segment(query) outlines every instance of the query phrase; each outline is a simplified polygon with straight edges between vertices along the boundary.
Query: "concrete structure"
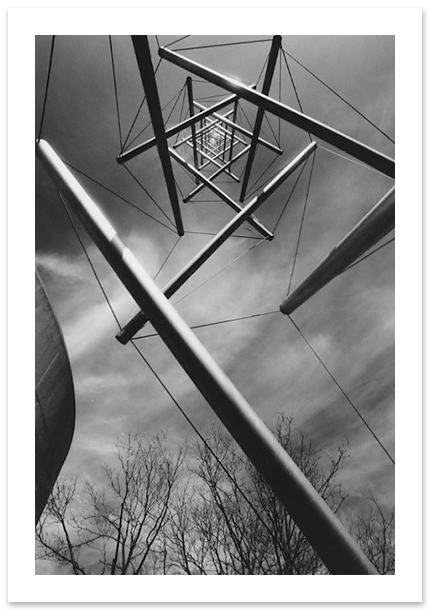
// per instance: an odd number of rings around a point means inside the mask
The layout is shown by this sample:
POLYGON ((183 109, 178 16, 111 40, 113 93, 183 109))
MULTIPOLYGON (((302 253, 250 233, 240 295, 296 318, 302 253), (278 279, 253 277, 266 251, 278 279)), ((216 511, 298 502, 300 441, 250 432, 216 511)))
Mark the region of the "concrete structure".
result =
POLYGON ((36 320, 35 343, 35 491, 35 502, 36 524, 39 519, 50 493, 68 453, 73 435, 75 422, 75 399, 71 368, 60 328, 41 281, 36 271, 35 286, 36 320))

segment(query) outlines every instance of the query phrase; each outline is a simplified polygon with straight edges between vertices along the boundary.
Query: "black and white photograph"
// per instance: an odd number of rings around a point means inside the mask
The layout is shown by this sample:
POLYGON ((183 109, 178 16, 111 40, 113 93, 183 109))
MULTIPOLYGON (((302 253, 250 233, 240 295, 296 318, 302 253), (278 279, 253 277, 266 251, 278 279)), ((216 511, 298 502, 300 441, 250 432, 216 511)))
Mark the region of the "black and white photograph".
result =
MULTIPOLYGON (((406 405, 399 372, 398 278, 408 255, 394 238, 398 208, 410 206, 415 219, 422 201, 407 199, 403 164, 396 206, 396 138, 399 123, 398 66, 398 27, 354 31, 319 25, 316 13, 308 30, 292 26, 269 11, 254 12, 248 28, 239 21, 245 10, 219 10, 228 24, 187 35, 186 14, 164 26, 159 9, 148 20, 130 21, 127 34, 125 9, 116 11, 122 26, 91 29, 95 12, 81 29, 58 24, 58 30, 34 28, 34 84, 33 117, 35 151, 33 192, 35 277, 35 389, 34 450, 29 446, 34 517, 27 512, 28 549, 33 548, 33 580, 54 583, 56 594, 39 592, 31 599, 15 590, 14 601, 257 601, 392 601, 397 577, 400 587, 405 561, 395 530, 400 488, 405 487, 404 410, 417 422, 420 416, 419 389, 406 405), (122 583, 78 597, 88 581, 78 581, 75 597, 61 597, 61 576, 131 575, 144 577, 121 598, 122 583), (330 579, 319 579, 320 597, 307 586, 299 592, 296 576, 331 576, 346 584, 348 577, 367 576, 355 590, 347 586, 330 597, 330 579), (275 590, 265 598, 265 582, 257 576, 277 576, 275 590), (186 576, 247 576, 228 580, 186 580, 186 576), (184 576, 164 587, 154 576, 184 576), (235 594, 217 592, 217 582, 231 583, 235 594), (400 447, 401 470, 396 472, 396 449, 400 447), (146 581, 158 590, 145 597, 146 581), (193 582, 201 593, 187 594, 193 582)), ((414 583, 403 601, 418 601, 419 585, 414 583)), ((29 159, 33 154, 28 133, 20 143, 29 159)), ((420 432, 408 440, 419 457, 420 432)), ((215 11, 204 9, 198 17, 209 23, 215 11)), ((188 31, 200 31, 194 21, 188 31)))

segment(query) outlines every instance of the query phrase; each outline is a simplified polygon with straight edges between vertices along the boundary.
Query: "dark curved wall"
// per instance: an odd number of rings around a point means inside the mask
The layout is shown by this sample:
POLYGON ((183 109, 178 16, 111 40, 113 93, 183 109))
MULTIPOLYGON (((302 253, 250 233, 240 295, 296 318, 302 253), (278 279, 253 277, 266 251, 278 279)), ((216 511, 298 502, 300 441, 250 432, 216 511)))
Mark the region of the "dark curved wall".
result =
POLYGON ((71 369, 61 330, 40 279, 36 271, 35 292, 36 309, 35 376, 35 437, 36 453, 35 457, 36 507, 36 524, 40 516, 70 448, 75 424, 75 397, 71 369))

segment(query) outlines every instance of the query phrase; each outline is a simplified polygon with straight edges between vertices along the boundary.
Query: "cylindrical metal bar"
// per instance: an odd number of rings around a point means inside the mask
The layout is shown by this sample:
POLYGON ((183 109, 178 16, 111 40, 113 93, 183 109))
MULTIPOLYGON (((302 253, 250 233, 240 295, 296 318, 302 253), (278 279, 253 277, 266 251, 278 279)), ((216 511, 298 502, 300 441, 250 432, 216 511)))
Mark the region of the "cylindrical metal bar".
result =
POLYGON ((184 230, 174 176, 171 160, 168 151, 168 145, 157 87, 148 40, 148 36, 132 36, 132 40, 147 102, 155 137, 157 142, 157 147, 174 216, 178 234, 184 236, 184 230))
POLYGON ((259 92, 255 91, 235 80, 221 74, 166 48, 160 48, 158 53, 161 57, 210 82, 232 92, 278 117, 310 133, 331 145, 381 172, 394 180, 395 172, 395 161, 387 156, 336 130, 300 112, 266 96, 259 92))
MULTIPOLYGON (((230 120, 219 114, 214 112, 213 115, 214 118, 219 120, 223 123, 233 128, 240 133, 252 139, 252 132, 230 120)), ((263 139, 259 137, 258 143, 275 153, 279 155, 283 153, 282 149, 263 139)), ((201 104, 197 102, 193 102, 195 106, 200 109, 205 107, 201 104)))
MULTIPOLYGON (((231 142, 229 154, 229 161, 232 161, 233 155, 233 143, 235 136, 235 127, 232 127, 231 134, 231 142)), ((235 123, 237 119, 238 102, 237 99, 234 105, 232 121, 234 123, 235 123)))
MULTIPOLYGON (((212 174, 209 178, 209 180, 213 180, 221 174, 224 170, 224 169, 229 167, 243 156, 249 151, 249 145, 243 149, 236 155, 221 168, 212 174)), ((191 191, 189 195, 183 199, 184 203, 187 203, 205 187, 205 184, 201 183, 196 188, 191 191)))
MULTIPOLYGON (((188 118, 175 126, 166 130, 166 136, 169 138, 188 128, 215 112, 222 109, 237 100, 237 95, 232 95, 222 101, 215 104, 209 108, 204 108, 203 112, 188 118)), ((142 153, 150 149, 157 144, 157 139, 154 137, 117 156, 116 160, 120 164, 124 164, 142 153)))
MULTIPOLYGON (((193 92, 192 81, 191 77, 187 77, 186 81, 189 106, 190 117, 194 117, 193 92)), ((198 161, 197 147, 196 134, 196 130, 194 122, 191 126, 194 164, 197 170, 199 168, 198 161)), ((199 185, 199 180, 196 176, 196 184, 199 185)))
MULTIPOLYGON (((199 153, 211 163, 213 164, 223 171, 225 171, 231 178, 237 182, 240 182, 240 179, 234 174, 225 169, 223 164, 218 161, 217 161, 215 157, 218 157, 218 154, 213 157, 212 157, 203 151, 204 150, 199 149, 199 153)), ((193 145, 189 142, 187 142, 187 146, 192 147, 193 145)), ((219 156, 222 156, 223 155, 223 151, 219 152, 219 156)), ((197 177, 196 180, 198 181, 197 177)))
MULTIPOLYGON (((264 116, 264 109, 260 106, 258 108, 255 120, 250 150, 245 169, 239 200, 243 202, 245 198, 249 180, 251 173, 257 147, 260 132, 264 116)), ((269 95, 271 85, 282 40, 281 36, 274 36, 272 42, 265 75, 262 88, 262 93, 267 96, 269 95)))
POLYGON ((50 146, 41 140, 37 145, 37 156, 80 219, 83 225, 124 285, 141 308, 148 312, 152 323, 162 339, 187 374, 280 500, 331 572, 338 574, 376 574, 376 571, 311 484, 199 341, 123 242, 115 230, 50 146))
MULTIPOLYGON (((192 174, 199 177, 202 183, 203 183, 222 200, 237 212, 242 212, 243 208, 235 201, 222 191, 218 186, 213 183, 203 174, 197 170, 176 152, 170 148, 169 150, 172 157, 192 174)), ((252 225, 257 230, 265 237, 269 239, 273 238, 272 233, 265 228, 256 218, 249 214, 246 219, 248 223, 252 225)))
MULTIPOLYGON (((255 197, 231 220, 225 226, 187 265, 184 269, 177 274, 165 287, 163 291, 166 297, 170 298, 217 250, 252 213, 258 209, 274 192, 316 149, 316 143, 312 142, 276 175, 273 179, 263 190, 259 195, 255 197)), ((136 314, 124 327, 117 335, 117 339, 124 344, 128 342, 144 325, 149 320, 145 313, 141 311, 136 314)))
POLYGON ((350 265, 395 227, 395 188, 393 188, 377 203, 316 268, 280 305, 280 312, 289 315, 350 265))

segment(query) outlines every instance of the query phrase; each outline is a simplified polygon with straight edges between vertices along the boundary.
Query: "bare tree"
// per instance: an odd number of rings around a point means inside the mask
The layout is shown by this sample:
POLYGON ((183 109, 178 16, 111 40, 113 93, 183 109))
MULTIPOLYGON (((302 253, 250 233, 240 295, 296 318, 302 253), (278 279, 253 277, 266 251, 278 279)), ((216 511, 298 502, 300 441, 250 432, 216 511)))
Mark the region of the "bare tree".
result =
MULTIPOLYGON (((216 426, 207 445, 197 444, 194 472, 198 479, 193 485, 193 494, 187 493, 176 500, 165 536, 165 544, 172 568, 190 574, 308 574, 325 573, 325 567, 278 499, 228 435, 216 426)), ((281 416, 273 430, 278 440, 336 514, 345 498, 340 485, 336 478, 345 458, 345 448, 339 448, 335 458, 324 457, 302 434, 293 430, 291 420, 281 416)))
POLYGON ((363 551, 377 568, 380 574, 395 574, 395 519, 394 512, 383 509, 375 498, 371 493, 368 498, 370 502, 370 506, 367 512, 356 517, 355 522, 351 527, 350 531, 353 536, 359 543, 363 551))
MULTIPOLYGON (((104 466, 104 485, 89 482, 79 487, 76 480, 60 481, 54 489, 37 528, 38 558, 52 560, 74 575, 99 574, 186 574, 191 575, 260 574, 265 575, 326 574, 327 570, 291 517, 230 436, 218 426, 214 426, 206 443, 200 442, 187 455, 188 471, 181 477, 184 451, 168 450, 166 440, 161 436, 152 439, 130 434, 117 447, 118 467, 104 466)), ((278 440, 333 511, 338 514, 346 497, 337 477, 346 458, 346 448, 340 447, 332 457, 316 449, 310 440, 294 429, 289 418, 280 415, 273 431, 278 440)), ((394 516, 381 508, 374 496, 370 496, 370 509, 350 518, 347 527, 382 575, 394 573, 394 516)))
POLYGON ((53 561, 70 569, 76 575, 99 574, 121 575, 130 574, 136 575, 145 573, 152 561, 152 554, 161 531, 166 526, 169 505, 174 487, 178 480, 183 459, 183 451, 172 454, 166 447, 165 439, 160 435, 150 440, 141 435, 128 434, 124 441, 117 444, 118 467, 104 466, 105 484, 102 489, 93 483, 88 482, 78 491, 77 481, 61 481, 55 486, 36 529, 37 557, 53 561))

